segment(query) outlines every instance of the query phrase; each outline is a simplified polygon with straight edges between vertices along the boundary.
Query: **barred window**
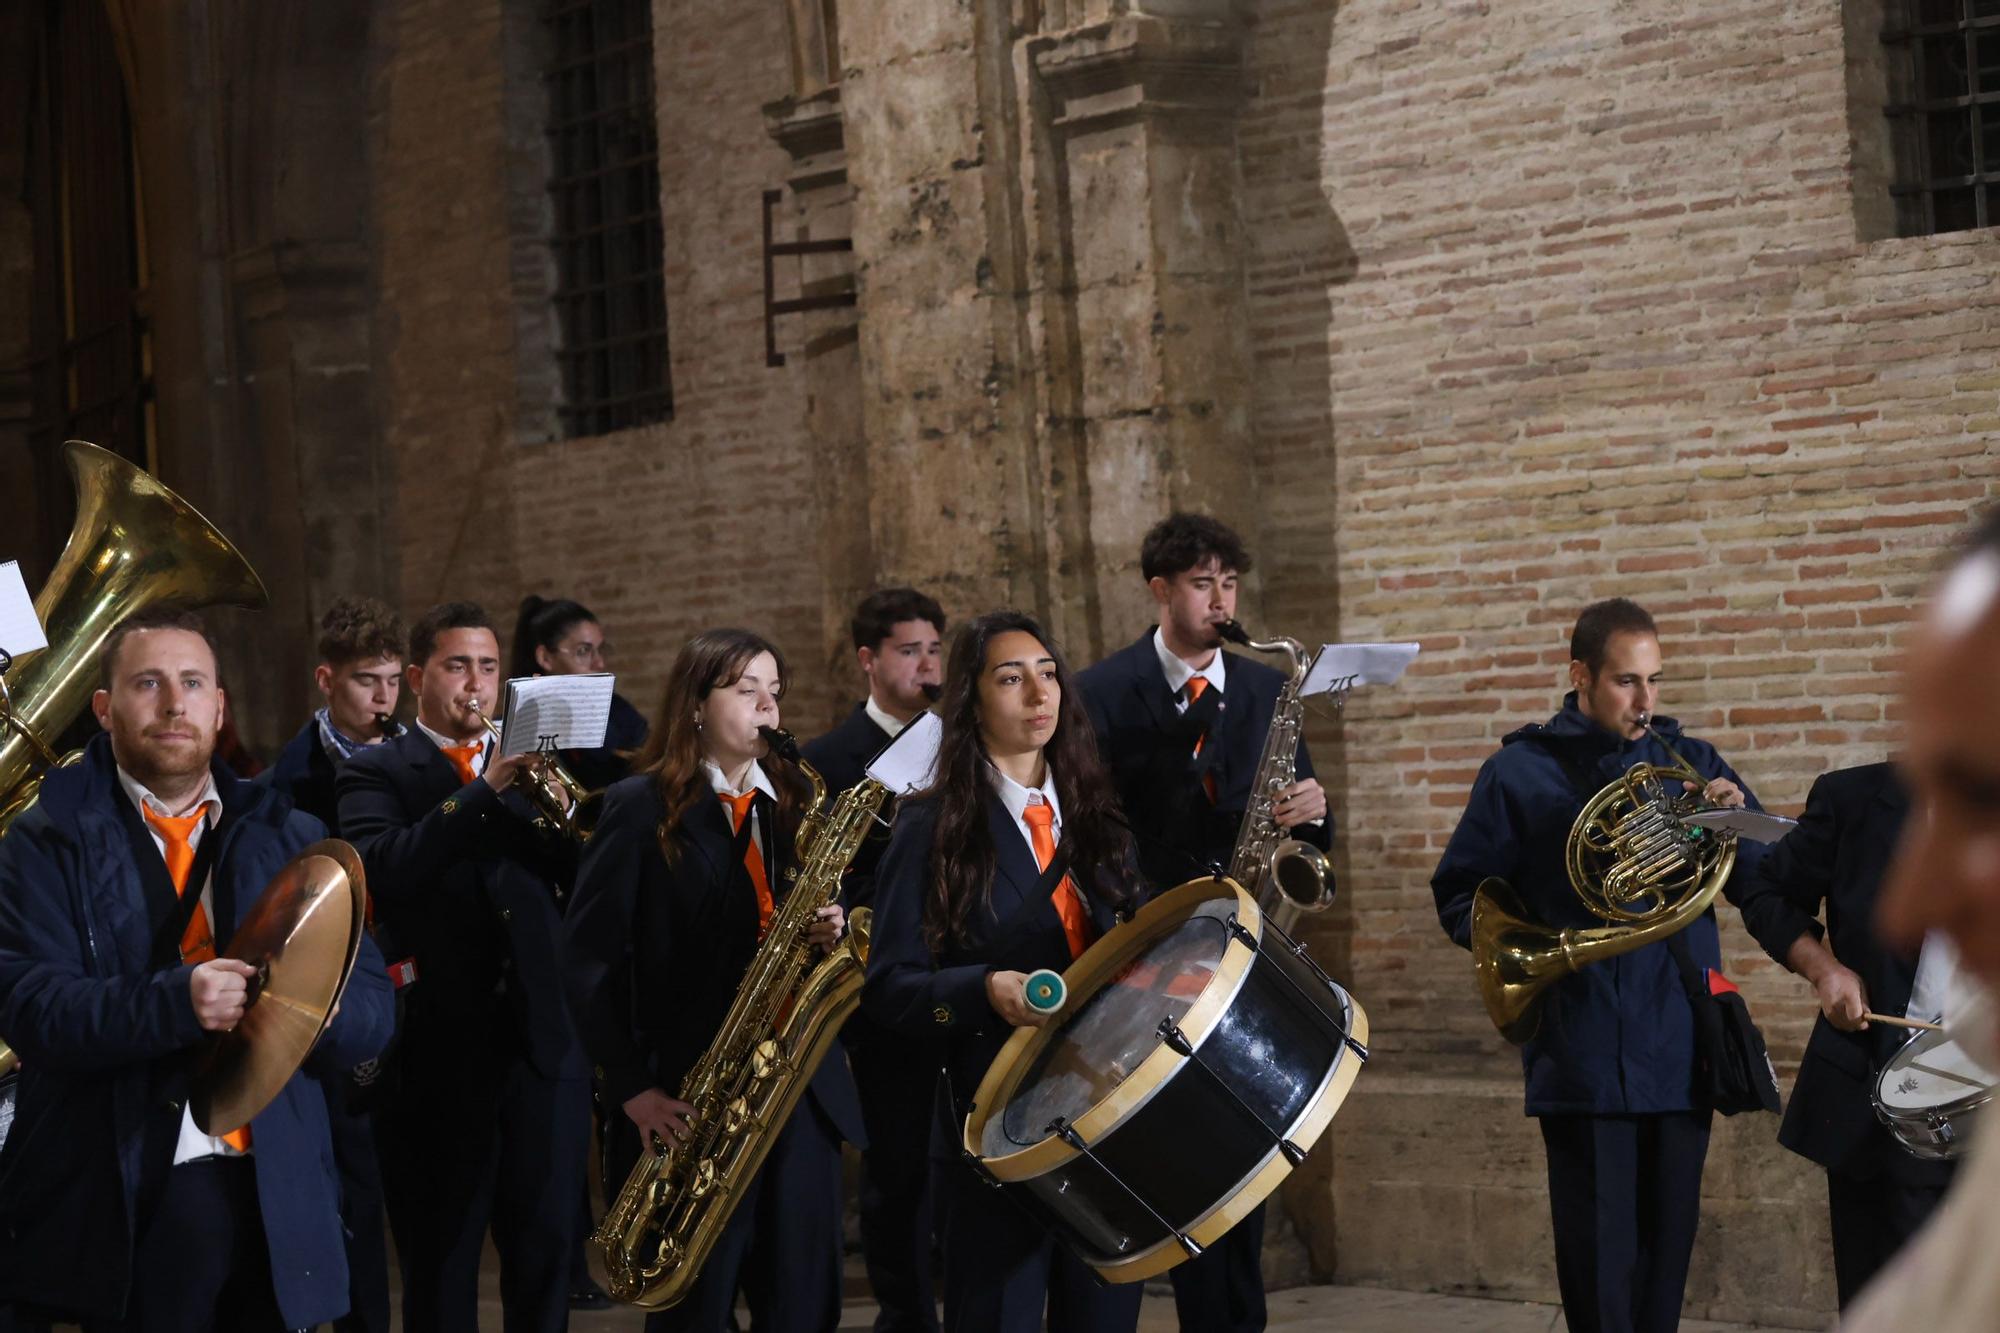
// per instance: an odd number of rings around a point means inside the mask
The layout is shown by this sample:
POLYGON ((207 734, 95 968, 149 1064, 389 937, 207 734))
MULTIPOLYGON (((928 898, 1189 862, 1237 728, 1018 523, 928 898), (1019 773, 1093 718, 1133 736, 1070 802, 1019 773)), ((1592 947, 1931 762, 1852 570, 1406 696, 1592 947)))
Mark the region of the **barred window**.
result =
POLYGON ((549 71, 552 227, 561 346, 563 434, 568 437, 593 435, 666 419, 672 415, 655 113, 651 0, 549 0, 545 12, 551 35, 549 71))
POLYGON ((2000 224, 2000 0, 1891 0, 1883 36, 1890 53, 1887 114, 1894 133, 1897 180, 1893 188, 1901 235, 1926 235, 2000 224))

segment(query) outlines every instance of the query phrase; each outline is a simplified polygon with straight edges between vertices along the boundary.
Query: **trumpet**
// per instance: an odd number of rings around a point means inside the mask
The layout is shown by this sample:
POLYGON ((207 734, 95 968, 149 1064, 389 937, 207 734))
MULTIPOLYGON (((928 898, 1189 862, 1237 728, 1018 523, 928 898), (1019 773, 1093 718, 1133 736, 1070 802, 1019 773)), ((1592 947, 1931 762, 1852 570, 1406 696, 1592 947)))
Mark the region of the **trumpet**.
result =
MULTIPOLYGON (((590 830, 579 820, 579 812, 590 794, 564 767, 553 748, 538 751, 535 763, 527 766, 516 780, 540 815, 566 835, 580 842, 589 840, 590 830)), ((497 746, 501 738, 501 728, 481 708, 476 697, 462 702, 461 706, 479 718, 497 746)))

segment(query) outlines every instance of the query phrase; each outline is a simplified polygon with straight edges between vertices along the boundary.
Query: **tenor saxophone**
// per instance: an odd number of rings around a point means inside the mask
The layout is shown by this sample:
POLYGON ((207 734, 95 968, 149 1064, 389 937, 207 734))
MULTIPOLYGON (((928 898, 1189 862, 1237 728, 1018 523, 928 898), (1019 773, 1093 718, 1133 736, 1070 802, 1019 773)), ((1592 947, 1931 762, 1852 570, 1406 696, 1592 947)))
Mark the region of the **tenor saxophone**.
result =
POLYGON ((818 961, 807 934, 820 909, 836 899, 840 881, 890 792, 883 784, 867 778, 835 799, 829 811, 823 778, 800 759, 790 734, 764 728, 770 747, 798 766, 812 785, 813 796, 794 839, 799 863, 786 871, 788 887, 739 986, 728 1014, 708 1048, 683 1080, 679 1097, 690 1105, 688 1134, 675 1144, 654 1140, 642 1153, 592 1239, 605 1265, 612 1297, 647 1310, 669 1307, 686 1296, 845 1019, 857 1007, 865 971, 871 912, 858 909, 841 941, 818 961))
POLYGON ((1335 881, 1331 863, 1320 849, 1301 840, 1286 837, 1275 821, 1274 809, 1278 796, 1296 781, 1296 758, 1304 717, 1300 692, 1312 661, 1301 643, 1285 637, 1255 641, 1232 619, 1216 626, 1222 638, 1256 651, 1283 653, 1291 669, 1278 697, 1231 858, 1230 877, 1256 897, 1260 908, 1287 931, 1300 913, 1326 910, 1334 899, 1335 881))

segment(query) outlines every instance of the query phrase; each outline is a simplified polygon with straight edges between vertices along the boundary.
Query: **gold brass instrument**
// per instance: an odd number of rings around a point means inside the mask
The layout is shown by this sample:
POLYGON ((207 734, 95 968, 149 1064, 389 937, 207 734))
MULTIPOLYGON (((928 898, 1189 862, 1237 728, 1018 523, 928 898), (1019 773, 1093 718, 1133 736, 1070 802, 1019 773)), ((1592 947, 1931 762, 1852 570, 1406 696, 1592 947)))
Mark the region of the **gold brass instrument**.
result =
POLYGON ((857 910, 840 942, 817 962, 807 935, 820 910, 835 900, 844 874, 890 792, 870 778, 841 794, 828 812, 825 782, 798 755, 790 734, 763 728, 771 748, 798 766, 815 791, 795 838, 799 864, 787 870, 788 888, 739 986, 728 1014, 703 1055, 683 1080, 678 1096, 692 1107, 687 1137, 671 1145, 656 1138, 634 1167, 592 1238, 606 1267, 610 1293, 618 1300, 649 1309, 669 1307, 686 1296, 845 1019, 858 1004, 868 952, 869 910, 857 910))
POLYGON ((1570 886, 1592 913, 1609 924, 1599 927, 1557 929, 1530 919, 1515 890, 1503 880, 1489 877, 1475 891, 1470 947, 1482 998, 1497 1029, 1514 1044, 1527 1041, 1538 1028, 1545 988, 1589 963, 1630 952, 1677 933, 1706 912, 1727 879, 1736 858, 1736 833, 1687 825, 1682 817, 1708 807, 1700 792, 1706 780, 1657 733, 1652 733, 1676 760, 1672 767, 1638 763, 1597 792, 1579 813, 1568 835, 1565 858, 1570 886), (1682 789, 1684 780, 1697 784, 1693 792, 1682 789))
MULTIPOLYGON (((99 655, 112 629, 128 616, 166 602, 260 609, 269 601, 264 585, 241 554, 195 509, 140 468, 92 444, 72 439, 64 444, 64 456, 78 492, 77 514, 67 544, 34 604, 49 646, 16 658, 0 691, 0 834, 35 801, 44 773, 60 763, 52 744, 85 709, 97 685, 99 655)), ((0 1041, 0 1075, 16 1064, 14 1054, 0 1041)))
MULTIPOLYGON (((524 766, 517 781, 541 816, 566 835, 580 842, 587 841, 591 833, 579 818, 585 801, 590 795, 568 771, 552 749, 539 752, 538 762, 524 766)), ((482 711, 476 698, 462 705, 480 719, 497 748, 502 736, 501 728, 482 711)))
POLYGON ((1230 619, 1216 626, 1221 638, 1259 652, 1284 654, 1288 660, 1289 676, 1279 694, 1232 855, 1228 876, 1252 891, 1261 909, 1287 932, 1300 913, 1323 911, 1333 903, 1335 890, 1334 871, 1325 853, 1307 842, 1286 837, 1273 818, 1274 805, 1282 792, 1296 781, 1296 757, 1304 719, 1300 690, 1312 662, 1303 644, 1288 637, 1254 641, 1238 623, 1230 619))

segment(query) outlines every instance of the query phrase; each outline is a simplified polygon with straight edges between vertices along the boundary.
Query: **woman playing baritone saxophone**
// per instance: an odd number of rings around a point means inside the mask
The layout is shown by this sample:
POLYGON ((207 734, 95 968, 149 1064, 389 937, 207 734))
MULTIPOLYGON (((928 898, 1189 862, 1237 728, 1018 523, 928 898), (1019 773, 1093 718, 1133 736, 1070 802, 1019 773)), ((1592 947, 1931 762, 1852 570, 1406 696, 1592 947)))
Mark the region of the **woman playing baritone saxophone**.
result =
POLYGON ((879 1022, 913 1035, 942 1036, 949 1097, 932 1132, 933 1186, 944 1251, 946 1328, 954 1333, 1026 1333, 1046 1326, 1057 1333, 1118 1333, 1136 1325, 1141 1287, 1106 1285, 1007 1198, 988 1188, 960 1158, 958 1131, 977 1084, 1014 1027, 1047 1021, 1024 1002, 1025 975, 1040 967, 1060 970, 1138 901, 1130 847, 1088 720, 1055 647, 1032 618, 1003 610, 979 618, 960 629, 950 651, 940 708, 944 724, 934 786, 903 803, 878 871, 873 950, 862 1003, 879 1022), (1068 874, 1054 882, 1048 871, 1058 847, 1068 848, 1068 874))
MULTIPOLYGON (((716 1035, 784 887, 806 781, 795 767, 767 750, 758 728, 777 726, 787 674, 776 647, 744 630, 713 630, 689 640, 672 667, 659 715, 631 776, 612 785, 582 858, 565 926, 566 989, 583 1044, 600 1074, 613 1129, 606 1145, 606 1194, 616 1195, 638 1157, 642 1136, 684 1136, 690 1107, 673 1095, 716 1035)), ((838 1323, 840 1306, 841 1137, 860 1142, 858 1106, 838 1047, 825 1059, 684 1301, 648 1317, 647 1329, 720 1333, 741 1283, 759 1331, 817 1333, 838 1323)), ((840 907, 823 908, 810 936, 821 947, 831 946, 845 929, 840 907)))

